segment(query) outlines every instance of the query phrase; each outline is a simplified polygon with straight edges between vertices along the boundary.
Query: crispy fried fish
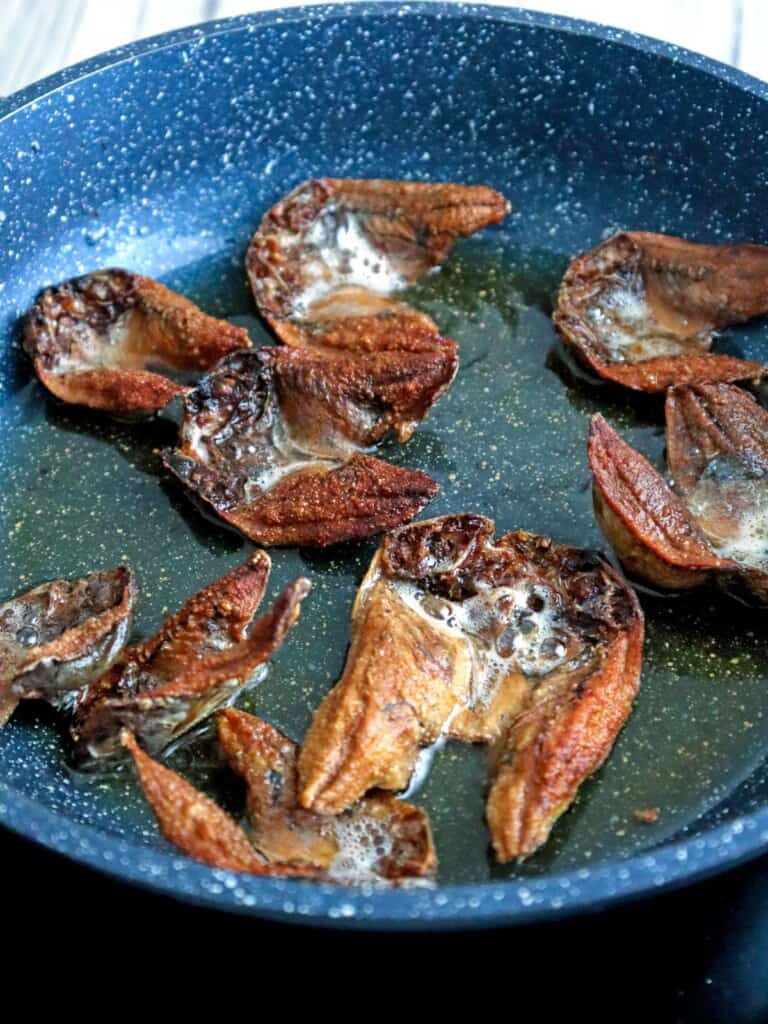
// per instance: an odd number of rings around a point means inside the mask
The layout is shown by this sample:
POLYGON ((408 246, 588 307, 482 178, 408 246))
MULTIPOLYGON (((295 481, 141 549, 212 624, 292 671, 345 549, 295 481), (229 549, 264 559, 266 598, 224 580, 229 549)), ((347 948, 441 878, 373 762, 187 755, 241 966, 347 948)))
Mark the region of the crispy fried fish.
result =
POLYGON ((703 245, 670 236, 645 232, 622 232, 573 259, 562 281, 553 321, 562 337, 584 364, 606 379, 639 391, 658 392, 677 384, 760 379, 766 370, 761 364, 710 352, 714 332, 768 312, 768 247, 756 245, 703 245))
POLYGON ((266 544, 324 545, 364 537, 409 521, 435 494, 438 486, 428 476, 371 458, 368 450, 391 432, 404 442, 452 382, 458 367, 458 349, 428 317, 391 296, 446 258, 456 239, 502 219, 509 210, 505 199, 488 188, 405 182, 316 179, 299 186, 266 214, 246 253, 247 270, 258 309, 286 347, 239 354, 223 362, 188 396, 179 449, 163 453, 165 464, 189 489, 254 541, 266 544))
POLYGON ((363 882, 367 880, 397 880, 431 875, 435 866, 435 857, 428 817, 420 809, 384 793, 368 796, 338 818, 300 809, 297 802, 297 746, 266 722, 231 707, 219 713, 219 741, 232 769, 245 780, 247 788, 247 811, 251 829, 251 839, 259 853, 270 863, 294 864, 314 871, 317 877, 349 882, 363 882))
POLYGON ((42 384, 62 400, 127 417, 149 415, 164 407, 170 400, 188 390, 177 378, 201 375, 226 354, 251 345, 246 330, 204 314, 196 305, 150 278, 118 269, 108 269, 69 280, 43 291, 27 315, 24 327, 24 344, 42 384))
POLYGON ((271 610, 250 624, 265 592, 271 563, 265 552, 257 552, 246 562, 204 588, 164 622, 160 632, 143 644, 125 649, 113 668, 92 684, 77 705, 71 729, 76 762, 86 768, 123 757, 120 733, 126 728, 150 754, 156 754, 255 680, 259 669, 278 648, 298 618, 300 605, 311 586, 303 577, 286 587, 271 610))
POLYGON ((194 494, 251 539, 264 544, 296 544, 318 546, 365 537, 408 521, 434 497, 439 486, 425 473, 395 466, 361 452, 358 448, 381 436, 383 428, 404 429, 414 415, 407 376, 397 378, 384 365, 378 377, 357 378, 323 359, 314 367, 311 353, 282 347, 239 352, 225 359, 187 395, 179 448, 162 452, 164 464, 194 494))
POLYGON ((353 610, 353 640, 342 677, 317 710, 299 755, 299 802, 305 809, 337 814, 373 787, 397 790, 407 786, 420 750, 443 734, 467 741, 495 743, 495 772, 486 809, 494 846, 500 861, 527 856, 545 841, 555 820, 573 800, 580 784, 603 762, 630 711, 638 686, 644 621, 633 592, 605 563, 588 553, 519 531, 493 541, 494 522, 477 515, 452 515, 403 527, 386 536, 361 586, 353 610))
POLYGON ((391 296, 394 292, 414 282, 446 259, 457 240, 503 219, 511 208, 503 196, 487 187, 401 181, 334 179, 327 178, 305 181, 267 212, 250 244, 246 259, 247 272, 258 308, 283 342, 289 345, 324 345, 355 351, 394 349, 414 351, 445 344, 432 320, 391 296))
POLYGON ((56 705, 62 705, 73 699, 74 693, 107 670, 116 658, 127 639, 137 588, 130 567, 120 567, 95 573, 72 583, 60 580, 45 584, 0 605, 0 728, 10 718, 19 700, 27 698, 44 698, 56 705))
POLYGON ((750 395, 735 386, 719 383, 670 388, 666 401, 667 458, 674 485, 668 485, 659 472, 617 435, 602 417, 594 417, 590 430, 589 461, 593 476, 596 513, 604 533, 629 571, 659 587, 675 589, 695 587, 713 578, 732 589, 734 585, 764 603, 768 597, 768 412, 750 395))
POLYGON ((228 814, 215 803, 176 773, 155 761, 140 747, 131 733, 124 729, 120 737, 121 744, 132 756, 143 791, 156 817, 162 834, 171 843, 192 858, 211 867, 257 875, 303 876, 310 872, 297 865, 267 863, 257 852, 245 833, 228 814))

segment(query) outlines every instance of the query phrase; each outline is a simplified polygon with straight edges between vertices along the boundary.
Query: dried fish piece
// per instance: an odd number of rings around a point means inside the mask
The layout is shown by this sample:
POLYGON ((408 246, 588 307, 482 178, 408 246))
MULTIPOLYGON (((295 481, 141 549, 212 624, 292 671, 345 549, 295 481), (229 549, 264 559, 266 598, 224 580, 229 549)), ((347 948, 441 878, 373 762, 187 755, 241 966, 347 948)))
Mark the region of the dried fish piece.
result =
POLYGON ((379 436, 383 425, 407 429, 409 401, 407 381, 383 367, 378 379, 361 380, 333 369, 326 361, 313 366, 312 355, 284 349, 263 349, 237 353, 227 358, 186 397, 179 449, 162 452, 163 462, 187 488, 248 537, 263 544, 324 545, 368 536, 411 519, 435 494, 439 487, 427 474, 395 466, 356 451, 355 446, 379 436))
POLYGON ((232 707, 219 714, 219 741, 232 768, 247 784, 247 808, 252 842, 268 863, 296 864, 313 871, 318 876, 349 883, 426 876, 434 871, 435 857, 428 817, 419 808, 383 793, 369 796, 340 817, 325 816, 301 809, 297 801, 297 746, 266 722, 232 707))
MULTIPOLYGON (((452 715, 468 701, 472 670, 472 653, 462 637, 451 633, 438 618, 415 613, 405 601, 388 569, 387 553, 404 532, 402 528, 384 539, 360 587, 352 611, 352 639, 343 675, 315 712, 299 756, 299 802, 304 808, 326 814, 340 814, 373 788, 400 790, 408 785, 421 749, 437 741, 452 715)), ((458 533, 457 546, 472 543, 473 522, 453 518, 450 528, 458 533)), ((438 532, 442 520, 434 520, 426 528, 438 532)), ((414 529, 425 528, 421 522, 414 529)))
POLYGON ((714 570, 733 568, 732 564, 719 558, 702 535, 686 506, 649 462, 629 445, 598 414, 591 421, 588 457, 593 479, 593 489, 596 517, 605 535, 628 571, 661 587, 672 589, 686 589, 702 585, 714 570))
POLYGON ((415 281, 446 259, 456 241, 503 219, 511 208, 504 197, 488 187, 369 179, 363 180, 323 178, 302 183, 267 212, 249 246, 245 264, 258 309, 282 340, 288 345, 331 344, 353 349, 365 346, 378 347, 391 331, 407 344, 410 336, 440 344, 438 331, 429 319, 390 297, 392 293, 415 281))
POLYGON ((129 567, 121 566, 114 569, 95 572, 75 582, 60 580, 45 584, 0 605, 0 727, 7 723, 20 699, 43 698, 58 706, 65 705, 79 689, 108 669, 118 655, 126 640, 137 591, 135 580, 129 567))
POLYGON ((768 247, 753 245, 703 245, 670 236, 645 232, 622 232, 573 259, 563 279, 553 320, 559 332, 578 357, 598 375, 627 387, 646 392, 659 392, 677 384, 758 379, 766 373, 762 364, 709 352, 715 332, 768 312, 768 247))
POLYGON ((597 619, 596 626, 604 632, 599 641, 591 638, 569 667, 543 679, 528 702, 521 709, 498 748, 494 776, 485 809, 496 855, 501 862, 528 856, 546 842, 555 821, 572 803, 581 784, 603 764, 628 716, 639 688, 644 620, 630 588, 626 587, 608 595, 604 612, 619 612, 613 619, 597 619))
POLYGON ((150 278, 118 269, 108 269, 72 279, 42 292, 27 315, 24 328, 24 344, 42 384, 62 400, 123 416, 149 415, 164 407, 170 400, 188 390, 178 379, 196 378, 226 354, 251 345, 246 330, 204 314, 196 305, 150 278))
POLYGON ((247 252, 248 274, 259 309, 287 348, 265 349, 226 360, 188 397, 179 450, 164 453, 165 464, 189 489, 250 538, 264 544, 324 545, 367 536, 410 520, 435 494, 438 486, 428 476, 373 459, 365 452, 391 432, 404 442, 453 380, 458 366, 457 346, 441 336, 430 318, 391 298, 389 293, 441 262, 457 238, 501 219, 508 210, 505 199, 487 188, 397 182, 322 179, 304 183, 266 214, 247 252))
POLYGON ((332 457, 346 451, 367 449, 379 443, 392 431, 402 443, 410 438, 416 426, 445 392, 455 376, 458 363, 457 348, 453 342, 446 342, 434 349, 423 351, 373 351, 353 356, 339 350, 280 348, 260 350, 271 360, 281 412, 295 444, 306 450, 332 457))
POLYGON ((299 802, 305 809, 337 814, 373 787, 400 789, 408 784, 421 748, 446 735, 472 742, 494 742, 499 752, 488 804, 488 818, 497 855, 502 861, 529 855, 544 842, 556 818, 571 803, 581 782, 603 762, 629 712, 638 687, 644 621, 633 592, 611 568, 591 554, 520 531, 493 540, 494 522, 479 515, 452 515, 403 527, 386 536, 361 586, 353 610, 353 640, 342 677, 317 710, 299 755, 299 802))
POLYGON ((265 593, 271 562, 265 552, 259 552, 193 596, 179 611, 167 619, 158 634, 142 644, 126 649, 111 670, 91 685, 77 707, 71 729, 76 761, 88 768, 123 757, 120 735, 127 728, 150 754, 156 754, 255 680, 260 668, 279 647, 298 618, 300 605, 311 584, 301 577, 285 588, 271 610, 249 625, 265 593))
POLYGON ((242 829, 216 804, 176 773, 160 764, 143 751, 131 733, 126 730, 120 735, 120 742, 132 757, 145 795, 156 817, 162 833, 167 840, 193 859, 212 867, 256 875, 303 876, 307 872, 294 865, 267 864, 259 855, 242 829))
POLYGON ((598 519, 610 543, 629 570, 656 585, 667 588, 695 587, 713 578, 729 587, 735 583, 762 602, 768 600, 768 413, 747 393, 728 384, 700 384, 669 389, 666 406, 667 454, 674 490, 641 455, 624 442, 599 416, 591 426, 589 451, 598 519))

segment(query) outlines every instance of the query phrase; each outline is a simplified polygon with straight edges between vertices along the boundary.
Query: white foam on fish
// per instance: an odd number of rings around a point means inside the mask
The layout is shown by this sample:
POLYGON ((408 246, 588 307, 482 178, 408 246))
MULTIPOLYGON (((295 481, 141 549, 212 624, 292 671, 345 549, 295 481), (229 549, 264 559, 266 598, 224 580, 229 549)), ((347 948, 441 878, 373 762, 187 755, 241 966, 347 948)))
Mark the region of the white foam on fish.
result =
POLYGON ((356 214, 330 207, 313 223, 303 239, 311 254, 303 263, 303 273, 307 282, 304 288, 293 300, 293 314, 300 317, 306 317, 314 304, 338 288, 356 286, 387 296, 406 285, 406 279, 383 254, 374 247, 364 229, 362 219, 356 214))
POLYGON ((406 605, 426 618, 433 627, 463 638, 471 645, 473 657, 472 706, 489 706, 500 683, 510 672, 519 672, 528 677, 539 677, 549 673, 567 661, 568 649, 562 633, 563 624, 551 592, 546 586, 534 581, 522 581, 513 586, 488 588, 460 601, 451 600, 425 591, 414 581, 399 580, 392 585, 406 605))
POLYGON ((381 879, 377 872, 377 867, 382 858, 390 855, 393 849, 391 833, 386 818, 382 821, 372 817, 354 814, 342 816, 333 820, 331 831, 338 844, 338 850, 328 870, 328 877, 335 881, 348 884, 381 883, 381 879))
POLYGON ((715 480, 711 475, 705 474, 687 499, 688 508, 709 541, 720 556, 754 568, 764 568, 768 562, 768 480, 747 476, 745 470, 739 478, 738 469, 730 479, 715 480))
POLYGON ((652 358, 684 354, 690 347, 655 323, 645 295, 641 280, 623 280, 618 278, 613 285, 601 292, 595 304, 589 308, 588 315, 596 335, 609 351, 613 361, 633 363, 652 358))

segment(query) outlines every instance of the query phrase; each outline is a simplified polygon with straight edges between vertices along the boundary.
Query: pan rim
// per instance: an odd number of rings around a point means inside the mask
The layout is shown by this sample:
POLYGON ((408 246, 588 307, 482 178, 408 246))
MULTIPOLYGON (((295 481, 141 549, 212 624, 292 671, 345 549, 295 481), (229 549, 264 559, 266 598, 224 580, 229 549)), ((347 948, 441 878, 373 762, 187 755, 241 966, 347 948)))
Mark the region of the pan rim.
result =
MULTIPOLYGON (((14 833, 109 876, 200 906, 305 924, 373 930, 479 928, 540 921, 603 908, 607 905, 686 885, 755 857, 768 849, 768 806, 714 827, 703 834, 663 844, 658 848, 620 860, 539 877, 493 882, 378 891, 342 889, 327 884, 245 876, 208 868, 184 857, 143 845, 77 822, 38 803, 0 781, 0 823, 14 833)), ((516 8, 444 2, 363 2, 300 6, 217 20, 164 33, 95 56, 40 80, 0 100, 0 127, 31 105, 73 83, 129 61, 204 38, 302 21, 414 15, 438 19, 467 18, 528 26, 601 39, 696 69, 767 101, 768 85, 744 72, 684 48, 635 33, 582 20, 516 8)))

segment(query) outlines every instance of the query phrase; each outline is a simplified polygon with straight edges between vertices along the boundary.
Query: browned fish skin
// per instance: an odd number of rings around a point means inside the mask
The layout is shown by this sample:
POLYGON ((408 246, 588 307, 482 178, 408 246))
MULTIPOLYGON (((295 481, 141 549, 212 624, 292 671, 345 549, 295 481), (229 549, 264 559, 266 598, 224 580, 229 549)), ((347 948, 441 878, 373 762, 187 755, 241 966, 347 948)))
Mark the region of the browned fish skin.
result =
POLYGON ((714 331, 768 312, 768 247, 753 245, 702 245, 678 238, 646 232, 622 232, 573 259, 562 282, 553 320, 562 337, 582 361, 599 375, 629 388, 649 392, 663 391, 672 385, 702 382, 754 380, 766 372, 761 364, 709 352, 714 331), (642 321, 638 320, 640 306, 644 309, 642 321), (626 343, 629 337, 635 338, 631 347, 626 343))
POLYGON ((457 352, 454 342, 446 342, 429 351, 376 351, 349 357, 343 351, 285 348, 270 350, 282 413, 296 442, 319 454, 324 452, 332 456, 347 447, 370 448, 392 431, 401 442, 408 441, 417 425, 446 390, 456 374, 457 352))
POLYGON ((641 578, 661 587, 686 589, 703 584, 713 570, 733 568, 733 564, 718 558, 702 535, 685 505, 647 460, 619 437, 602 416, 598 415, 591 420, 588 455, 593 481, 596 517, 606 537, 627 569, 641 578))
MULTIPOLYGON (((424 473, 399 467, 354 451, 352 445, 368 439, 366 410, 386 401, 388 372, 384 369, 378 390, 359 387, 355 401, 351 400, 352 385, 334 372, 326 374, 293 359, 298 354, 312 359, 312 352, 299 353, 284 349, 265 349, 238 353, 225 360, 186 397, 180 448, 162 453, 164 464, 195 494, 251 539, 264 544, 296 544, 318 546, 365 537, 408 521, 433 498, 439 486, 424 473), (346 444, 338 436, 346 430, 346 444)), ((408 382, 394 380, 395 399, 402 393, 407 404, 408 382)))
POLYGON ((435 495, 438 486, 426 475, 375 461, 364 453, 391 432, 404 442, 452 382, 458 367, 458 346, 441 336, 430 318, 387 295, 403 281, 414 280, 445 257, 457 238, 503 218, 508 209, 505 199, 490 189, 400 182, 321 179, 302 184, 266 214, 247 252, 247 269, 258 308, 286 346, 226 360, 188 396, 180 449, 164 453, 165 464, 184 484, 251 539, 264 544, 323 545, 365 537, 408 521, 435 495), (336 243, 346 221, 374 256, 365 260, 368 270, 348 272, 355 254, 336 243), (330 257, 314 233, 337 234, 330 257), (382 290, 370 286, 378 268, 385 268, 382 290))
POLYGON ((459 638, 453 643, 418 615, 410 614, 385 580, 379 578, 380 553, 376 555, 358 595, 352 614, 352 640, 343 675, 315 712, 299 756, 300 789, 299 798, 302 807, 328 814, 340 814, 373 788, 400 790, 408 786, 420 749, 436 741, 453 711, 468 698, 471 671, 470 658, 459 638))
POLYGON ((45 698, 56 704, 71 699, 74 693, 110 667, 127 639, 137 588, 130 567, 96 572, 73 583, 61 580, 43 585, 0 605, 0 728, 9 719, 19 700, 27 698, 45 698))
POLYGON ((163 374, 184 371, 204 372, 228 353, 251 345, 246 330, 204 314, 197 306, 152 279, 118 269, 108 269, 70 280, 42 292, 26 317, 23 342, 41 382, 55 395, 65 401, 124 416, 141 416, 156 412, 188 389, 163 374))
POLYGON ((433 873, 435 856, 427 815, 418 808, 385 794, 369 796, 339 820, 301 809, 297 802, 297 746, 267 723, 249 714, 230 708, 219 713, 219 741, 232 769, 245 780, 247 787, 247 804, 253 843, 267 861, 298 864, 314 870, 318 878, 326 877, 345 850, 345 829, 353 828, 358 843, 361 835, 370 842, 378 839, 386 848, 371 866, 372 875, 391 881, 411 877, 423 877, 433 873))
POLYGON ((600 416, 594 418, 590 434, 589 459, 593 477, 597 517, 605 534, 628 570, 658 586, 675 589, 697 586, 712 578, 730 590, 737 590, 762 602, 768 602, 768 539, 765 521, 768 505, 765 496, 765 478, 768 471, 768 413, 749 395, 732 385, 712 383, 670 388, 666 405, 668 463, 674 482, 674 492, 641 455, 625 444, 600 416))
POLYGON ((460 569, 493 535, 494 523, 482 516, 455 515, 404 526, 385 537, 360 587, 352 612, 352 640, 342 676, 315 712, 299 756, 299 801, 304 807, 323 813, 340 813, 374 787, 397 790, 408 786, 420 749, 436 741, 456 710, 469 701, 473 659, 463 638, 449 635, 438 622, 411 612, 392 588, 391 581, 401 578, 430 578, 431 574, 460 569))
MULTIPOLYGON (((313 229, 332 234, 345 220, 354 223, 383 262, 392 264, 406 282, 411 283, 446 259, 456 240, 504 219, 510 206, 502 195, 486 187, 384 180, 324 179, 306 180, 266 213, 246 255, 246 267, 258 308, 285 343, 308 343, 296 335, 296 322, 337 318, 323 307, 326 296, 307 310, 297 309, 297 298, 312 280, 310 272, 320 248, 307 237, 313 229), (283 337, 283 323, 287 322, 289 329, 283 337)), ((373 303, 383 290, 361 289, 373 303)), ((343 282, 330 280, 328 292, 337 291, 343 282)), ((336 330, 344 330, 348 325, 335 323, 336 330)), ((364 313, 365 297, 362 308, 352 312, 364 313)), ((346 309, 342 315, 346 320, 350 311, 346 309)), ((326 266, 326 275, 334 272, 326 266)))
POLYGON ((236 568, 192 597, 179 612, 167 619, 159 633, 145 643, 125 650, 113 668, 93 684, 78 705, 71 729, 76 760, 84 767, 94 767, 121 757, 120 731, 127 728, 150 753, 158 752, 236 694, 253 679, 255 671, 278 649, 299 615, 299 606, 309 589, 309 582, 301 578, 284 589, 271 611, 263 615, 247 630, 264 594, 271 564, 265 552, 258 552, 243 565, 236 568))
POLYGON ((713 459, 723 457, 739 461, 755 476, 768 475, 768 412, 755 400, 754 396, 739 388, 716 384, 673 388, 666 394, 667 462, 678 492, 686 497, 691 493, 713 459))
POLYGON ((720 573, 716 579, 729 591, 764 604, 768 602, 768 506, 766 487, 768 471, 768 412, 749 394, 732 386, 715 384, 669 389, 666 407, 667 433, 667 461, 677 489, 689 505, 693 518, 716 552, 722 549, 736 566, 736 571, 720 573), (740 550, 739 539, 746 526, 746 546, 740 550))
POLYGON ((501 862, 528 857, 546 841, 557 818, 570 806, 582 782, 598 769, 612 749, 617 736, 630 713, 640 682, 644 620, 635 601, 626 621, 618 623, 615 634, 595 663, 543 683, 523 713, 515 720, 504 741, 487 802, 487 816, 496 855, 501 862))
POLYGON ((334 350, 367 367, 390 365, 412 375, 411 395, 416 411, 404 428, 393 424, 400 440, 407 440, 415 425, 450 384, 458 367, 457 345, 441 336, 432 319, 390 296, 399 284, 411 283, 445 259, 456 240, 505 217, 509 206, 501 195, 483 187, 372 180, 315 179, 299 186, 265 214, 248 250, 246 264, 255 300, 261 313, 285 345, 316 349, 316 360, 334 350), (356 243, 368 247, 372 256, 365 259, 366 273, 351 270, 356 243), (346 226, 361 239, 346 249, 340 237, 346 226))
POLYGON ((396 351, 418 353, 446 350, 455 354, 457 347, 454 342, 441 336, 436 325, 427 315, 399 302, 383 297, 374 297, 361 289, 355 289, 353 295, 345 289, 344 316, 339 313, 330 318, 296 322, 280 320, 278 335, 283 344, 293 348, 311 348, 362 355, 368 353, 396 351))
POLYGON ((452 515, 400 528, 385 538, 358 593, 353 612, 353 640, 342 677, 317 710, 299 755, 300 805, 324 813, 338 813, 374 786, 397 790, 408 784, 420 748, 443 734, 470 741, 500 742, 503 752, 489 800, 488 817, 499 858, 527 857, 542 842, 583 781, 606 757, 631 708, 638 686, 644 620, 633 591, 596 556, 521 531, 493 540, 494 522, 479 515, 452 515))
POLYGON ((119 739, 132 757, 145 795, 156 817, 162 834, 171 843, 192 858, 211 867, 257 875, 305 875, 301 868, 291 865, 266 864, 258 854, 241 828, 217 805, 176 773, 155 761, 141 749, 133 736, 126 729, 119 739))

